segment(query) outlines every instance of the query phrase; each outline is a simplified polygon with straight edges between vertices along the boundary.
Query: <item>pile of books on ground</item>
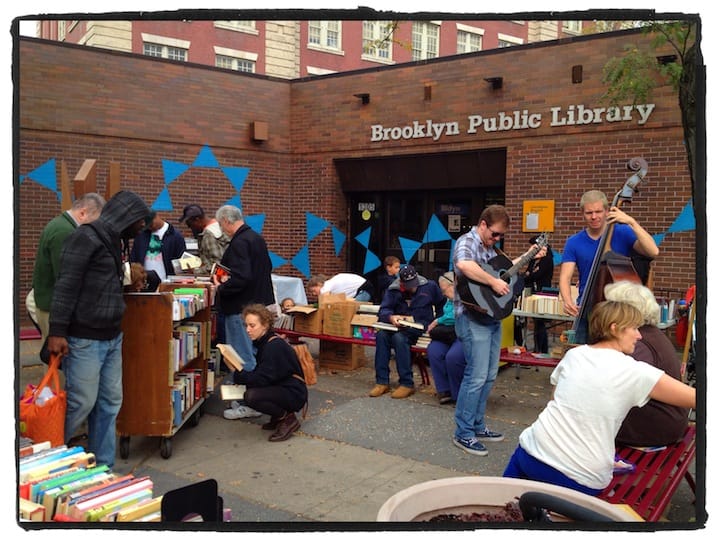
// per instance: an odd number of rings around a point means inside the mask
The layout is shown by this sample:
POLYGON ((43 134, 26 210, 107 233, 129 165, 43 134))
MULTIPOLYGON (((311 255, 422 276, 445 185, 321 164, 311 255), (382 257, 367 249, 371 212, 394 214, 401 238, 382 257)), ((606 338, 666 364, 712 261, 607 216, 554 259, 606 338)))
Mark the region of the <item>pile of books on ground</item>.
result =
POLYGON ((26 438, 20 443, 19 458, 19 521, 136 522, 161 521, 161 496, 153 497, 153 482, 148 476, 118 475, 111 472, 106 465, 96 465, 94 454, 88 452, 81 446, 68 447, 64 445, 51 448, 49 442, 34 443, 26 438))

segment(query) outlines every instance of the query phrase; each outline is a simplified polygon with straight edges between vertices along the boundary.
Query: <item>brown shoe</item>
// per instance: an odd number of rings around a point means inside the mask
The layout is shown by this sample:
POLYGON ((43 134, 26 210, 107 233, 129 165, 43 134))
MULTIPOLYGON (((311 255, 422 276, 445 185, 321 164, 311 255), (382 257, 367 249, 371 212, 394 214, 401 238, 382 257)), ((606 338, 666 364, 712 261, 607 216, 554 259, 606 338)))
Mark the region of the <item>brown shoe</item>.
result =
POLYGON ((263 430, 274 430, 276 429, 281 418, 282 417, 271 417, 269 422, 265 423, 261 426, 263 430))
POLYGON ((403 399, 408 397, 415 392, 414 388, 410 387, 403 386, 399 386, 396 390, 392 392, 391 397, 395 399, 403 399))
POLYGON ((271 442, 277 442, 287 440, 293 433, 299 429, 300 423, 294 413, 288 413, 280 419, 276 431, 270 435, 268 440, 271 442))
POLYGON ((389 392, 390 388, 389 385, 381 384, 376 384, 373 388, 368 395, 371 397, 377 397, 382 395, 385 393, 389 392))

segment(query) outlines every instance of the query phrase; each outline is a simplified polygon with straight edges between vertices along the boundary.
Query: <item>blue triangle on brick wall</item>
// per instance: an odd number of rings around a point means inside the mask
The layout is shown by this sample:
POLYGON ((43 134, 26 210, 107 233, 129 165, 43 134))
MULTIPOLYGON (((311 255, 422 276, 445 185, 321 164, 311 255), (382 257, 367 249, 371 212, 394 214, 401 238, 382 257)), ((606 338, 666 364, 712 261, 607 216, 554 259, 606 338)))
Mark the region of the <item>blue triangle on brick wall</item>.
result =
POLYGON ((262 234, 262 230, 264 226, 265 218, 265 214, 258 214, 251 216, 245 216, 244 219, 245 223, 254 231, 259 234, 262 234))
POLYGON ((219 164, 216 159, 212 151, 209 147, 210 146, 204 145, 196 157, 193 166, 200 167, 219 167, 219 164))
POLYGON ((187 164, 181 163, 163 159, 162 162, 162 166, 165 185, 169 185, 186 171, 190 168, 187 164))
POLYGON ((306 240, 308 244, 311 241, 316 237, 329 225, 328 221, 313 214, 307 211, 305 215, 306 221, 306 240))
POLYGON ((381 265, 381 262, 377 255, 369 250, 367 250, 364 264, 364 268, 363 273, 366 274, 377 268, 381 265))
POLYGON ((242 203, 239 194, 236 194, 236 195, 229 199, 223 204, 228 205, 230 205, 235 206, 241 210, 242 212, 242 203))
POLYGON ((346 237, 346 235, 335 227, 333 227, 332 232, 333 241, 335 250, 335 256, 338 256, 344 244, 346 237))
POLYGON ((369 244, 370 237, 372 230, 372 225, 357 235, 356 234, 355 240, 360 243, 363 247, 368 248, 369 244))
POLYGON ((292 264, 307 278, 311 277, 310 276, 309 252, 308 245, 304 245, 298 252, 291 260, 292 264))
POLYGON ((60 198, 60 193, 58 193, 57 184, 56 167, 56 163, 55 159, 51 159, 24 176, 28 178, 56 193, 59 201, 60 198))
POLYGON ((250 169, 243 167, 224 167, 221 169, 235 189, 236 191, 240 192, 242 189, 249 173, 250 169))
POLYGON ((273 270, 287 263, 287 260, 281 257, 275 253, 269 250, 269 254, 271 262, 272 268, 273 270))
POLYGON ((152 203, 151 209, 157 211, 169 211, 173 210, 173 207, 168 189, 164 188, 158 196, 153 204, 152 203))

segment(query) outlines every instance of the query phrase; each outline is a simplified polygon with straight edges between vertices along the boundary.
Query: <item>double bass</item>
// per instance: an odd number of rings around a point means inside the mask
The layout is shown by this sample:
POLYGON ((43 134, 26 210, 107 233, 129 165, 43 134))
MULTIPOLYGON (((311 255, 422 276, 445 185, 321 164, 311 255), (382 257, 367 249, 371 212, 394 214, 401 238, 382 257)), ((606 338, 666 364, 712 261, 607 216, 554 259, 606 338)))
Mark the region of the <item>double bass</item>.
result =
MULTIPOLYGON (((594 305, 604 299, 604 287, 609 283, 624 280, 642 284, 630 258, 611 251, 611 241, 615 223, 611 223, 605 229, 601 237, 584 290, 578 313, 573 324, 573 329, 575 333, 575 343, 583 344, 588 342, 588 321, 589 315, 594 305)), ((648 164, 643 158, 637 157, 631 159, 627 164, 627 168, 635 173, 626 180, 623 187, 614 197, 611 206, 620 208, 623 203, 631 201, 634 193, 638 191, 637 187, 647 174, 648 164)))

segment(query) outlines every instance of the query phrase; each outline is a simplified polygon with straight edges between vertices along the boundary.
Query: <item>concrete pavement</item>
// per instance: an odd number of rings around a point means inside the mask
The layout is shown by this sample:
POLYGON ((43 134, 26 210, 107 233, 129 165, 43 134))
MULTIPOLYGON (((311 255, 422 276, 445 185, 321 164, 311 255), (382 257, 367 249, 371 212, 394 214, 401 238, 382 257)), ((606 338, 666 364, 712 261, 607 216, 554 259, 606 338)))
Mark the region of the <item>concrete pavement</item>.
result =
MULTIPOLYGON (((486 412, 490 429, 504 433, 506 441, 487 444, 490 452, 486 457, 472 456, 455 447, 451 441, 454 426, 452 405, 439 405, 431 387, 423 387, 416 369, 415 381, 418 392, 406 400, 394 400, 387 394, 377 398, 366 397, 375 379, 370 348, 365 366, 352 372, 319 370, 317 384, 311 387, 308 412, 299 431, 286 442, 271 443, 266 440, 270 432, 259 429, 267 417, 229 421, 221 416, 226 405, 213 395, 206 402, 198 426, 185 425, 172 439, 172 454, 168 460, 161 457, 158 438, 131 437, 129 458, 116 460, 115 472, 151 476, 158 494, 209 478, 216 478, 225 507, 232 509, 232 527, 244 530, 329 530, 357 530, 353 523, 364 522, 363 529, 383 528, 374 522, 379 508, 391 495, 414 484, 438 478, 473 475, 500 476, 517 442, 519 433, 534 420, 550 396, 549 368, 520 369, 520 380, 515 378, 515 369, 501 369, 486 412)), ((45 367, 35 360, 37 342, 22 342, 20 387, 41 377, 45 367)), ((692 494, 684 481, 667 516, 671 521, 692 522, 695 514, 692 494)), ((311 343, 311 350, 317 351, 316 344, 311 343)))

